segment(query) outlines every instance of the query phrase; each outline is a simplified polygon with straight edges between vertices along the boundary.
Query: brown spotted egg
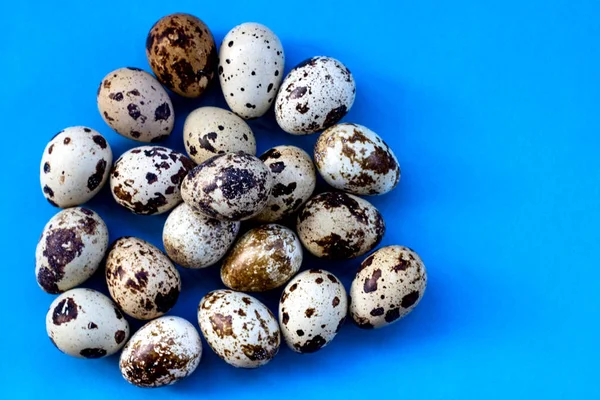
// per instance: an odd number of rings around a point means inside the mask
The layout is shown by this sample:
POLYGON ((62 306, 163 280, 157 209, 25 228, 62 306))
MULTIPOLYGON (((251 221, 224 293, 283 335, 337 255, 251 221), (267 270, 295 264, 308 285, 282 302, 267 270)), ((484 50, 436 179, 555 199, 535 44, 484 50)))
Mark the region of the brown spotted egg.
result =
POLYGON ((184 155, 164 147, 154 146, 142 146, 130 150, 125 153, 116 161, 111 173, 110 183, 112 195, 117 203, 137 214, 149 215, 160 214, 173 208, 182 201, 180 186, 187 173, 194 167, 194 163, 184 155))
POLYGON ((123 237, 115 240, 107 257, 105 274, 108 287, 111 296, 126 314, 138 319, 145 320, 153 319, 166 313, 174 306, 179 296, 181 285, 179 273, 168 257, 157 248, 144 240, 132 237, 123 237))
POLYGON ((259 157, 271 171, 274 180, 274 184, 266 206, 254 219, 264 222, 275 222, 295 212, 309 199, 313 192, 316 184, 316 175, 314 165, 309 155, 303 150, 294 146, 277 146, 270 149, 259 157))
POLYGON ((284 53, 282 45, 278 37, 266 26, 256 23, 244 23, 233 28, 224 38, 220 48, 218 74, 225 99, 233 112, 245 119, 257 118, 265 114, 271 106, 279 88, 283 76, 284 62, 284 53))
POLYGON ((334 275, 327 271, 316 269, 301 272, 289 282, 282 294, 279 306, 279 319, 283 337, 287 344, 293 351, 301 353, 312 353, 318 351, 332 341, 343 324, 346 318, 348 304, 346 292, 342 284, 334 275))
POLYGON ((329 128, 319 136, 314 149, 314 159, 320 174, 328 184, 337 189, 359 195, 377 195, 387 193, 396 187, 400 178, 400 168, 397 158, 385 142, 376 134, 364 126, 348 123, 342 123, 329 128))
POLYGON ((213 157, 205 161, 192 170, 183 181, 181 191, 183 200, 195 210, 209 217, 227 221, 239 221, 251 218, 260 212, 267 204, 273 184, 273 179, 270 171, 263 162, 254 156, 243 153, 228 153, 213 157))
POLYGON ((44 228, 36 249, 36 266, 35 271, 38 285, 48 293, 57 294, 78 286, 92 276, 102 261, 108 246, 108 229, 101 217, 93 211, 82 207, 75 207, 61 211, 51 218, 44 228))
POLYGON ((222 221, 208 217, 193 210, 189 205, 182 203, 170 213, 165 223, 163 231, 163 242, 166 253, 175 263, 188 268, 203 268, 214 264, 222 258, 233 243, 239 231, 240 222, 222 221))
POLYGON ((263 304, 256 299, 246 294, 227 290, 217 290, 209 293, 201 300, 198 310, 198 319, 201 330, 209 345, 216 354, 230 365, 245 368, 256 368, 268 363, 278 352, 280 344, 280 332, 278 323, 271 311, 263 304))
POLYGON ((165 316, 147 323, 134 334, 125 347, 121 355, 119 365, 122 376, 131 384, 141 387, 158 387, 173 384, 193 373, 199 364, 202 356, 202 345, 200 337, 195 327, 185 319, 173 316, 165 316))
POLYGON ((67 291, 56 298, 51 304, 46 316, 46 330, 50 339, 59 350, 71 356, 82 358, 98 358, 114 354, 124 345, 129 335, 129 324, 117 307, 107 296, 95 290, 78 288, 67 291))
POLYGON ((315 256, 330 259, 347 259, 357 257, 366 253, 375 248, 382 238, 385 232, 385 223, 380 213, 372 204, 365 200, 355 196, 339 192, 325 192, 312 197, 298 214, 297 223, 297 233, 304 246, 315 256))
POLYGON ((118 133, 125 137, 142 142, 157 142, 169 136, 173 128, 174 120, 173 106, 167 93, 159 82, 150 74, 140 69, 129 67, 115 70, 106 75, 100 84, 97 95, 97 103, 100 114, 106 123, 118 133))
POLYGON ((270 290, 285 284, 300 268, 303 256, 301 244, 293 231, 283 226, 275 224, 269 224, 252 229, 243 235, 236 243, 223 262, 221 270, 221 279, 226 286, 235 290, 249 292, 260 292, 270 290))
POLYGON ((351 108, 354 102, 356 89, 354 79, 350 71, 338 60, 328 57, 318 56, 304 61, 291 70, 282 83, 275 102, 275 114, 277 122, 284 131, 292 134, 301 135, 314 133, 332 126, 341 120, 351 108))
POLYGON ((96 195, 107 181, 112 160, 112 151, 104 137, 95 130, 81 126, 65 128, 52 138, 44 150, 40 167, 40 180, 42 191, 49 203, 57 207, 66 208, 83 204, 96 195))
POLYGON ((427 276, 425 267, 421 259, 416 252, 406 247, 400 246, 388 246, 377 250, 363 261, 350 289, 351 302, 350 307, 350 313, 353 319, 359 327, 369 329, 386 326, 400 319, 412 311, 417 305, 423 296, 427 282, 427 276))
POLYGON ((230 111, 216 107, 200 107, 189 114, 185 121, 183 131, 185 148, 191 159, 198 164, 218 154, 241 152, 256 155, 256 142, 253 132, 245 121, 230 111))
POLYGON ((162 18, 154 24, 148 34, 146 42, 146 53, 150 66, 160 82, 174 92, 182 96, 192 98, 198 97, 203 93, 214 76, 218 61, 216 46, 212 34, 204 22, 191 14, 175 13, 162 18))

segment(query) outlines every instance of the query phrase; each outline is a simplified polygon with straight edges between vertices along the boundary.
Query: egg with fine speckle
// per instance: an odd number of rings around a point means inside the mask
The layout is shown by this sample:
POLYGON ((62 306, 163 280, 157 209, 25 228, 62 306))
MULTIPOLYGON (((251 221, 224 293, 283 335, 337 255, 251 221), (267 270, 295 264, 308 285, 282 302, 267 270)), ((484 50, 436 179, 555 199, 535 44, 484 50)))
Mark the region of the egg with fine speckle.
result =
POLYGON ((259 157, 270 170, 274 180, 273 188, 266 206, 254 219, 264 222, 275 222, 295 212, 309 199, 313 192, 316 184, 316 175, 314 165, 309 155, 303 150, 294 146, 277 146, 270 149, 259 157))
POLYGON ((69 355, 80 358, 99 358, 116 353, 125 343, 129 335, 129 324, 117 307, 108 297, 95 290, 78 288, 67 291, 56 298, 51 304, 46 316, 46 327, 47 333, 54 345, 61 351, 69 355))
POLYGON ((36 266, 35 271, 38 285, 48 293, 57 294, 78 286, 94 274, 101 262, 107 249, 108 243, 108 229, 101 217, 93 211, 82 207, 73 207, 61 211, 51 218, 44 228, 36 249, 36 266))
POLYGON ((300 353, 313 353, 324 347, 333 340, 346 318, 348 304, 346 292, 342 284, 334 275, 327 271, 316 269, 312 269, 303 272, 292 279, 282 293, 279 306, 279 318, 283 338, 291 349, 300 353))
POLYGON ((214 264, 222 258, 233 243, 239 231, 240 222, 222 221, 208 217, 193 210, 189 205, 182 203, 170 213, 165 223, 163 231, 163 242, 166 253, 175 263, 188 268, 203 268, 214 264))
POLYGON ((293 231, 283 226, 275 224, 269 224, 252 229, 243 235, 236 243, 223 262, 221 270, 221 277, 224 284, 231 289, 248 292, 260 292, 270 290, 285 284, 300 268, 303 256, 301 244, 293 231))
POLYGON ((100 114, 106 123, 118 133, 125 137, 142 142, 157 142, 169 136, 173 128, 174 122, 173 106, 167 93, 159 82, 150 74, 140 69, 129 67, 115 70, 106 75, 99 85, 97 96, 97 103, 100 114))
POLYGON ((93 129, 81 126, 65 128, 52 138, 44 150, 40 167, 40 180, 42 191, 49 203, 57 207, 66 208, 83 204, 96 195, 107 181, 112 160, 112 152, 110 146, 102 135, 93 129))
POLYGON ((268 363, 278 352, 280 344, 280 332, 278 323, 271 311, 263 304, 256 299, 246 294, 227 290, 215 290, 204 296, 199 305, 198 312, 198 320, 203 335, 214 352, 227 363, 236 367, 247 368, 256 368, 268 363))
POLYGON ((365 200, 355 196, 339 192, 325 192, 312 197, 299 212, 297 220, 297 233, 304 246, 315 256, 330 259, 347 259, 357 257, 366 253, 375 248, 382 238, 385 232, 385 223, 380 213, 372 204, 365 200))
POLYGON ((192 160, 198 164, 218 154, 241 152, 256 155, 256 142, 253 132, 245 121, 233 113, 217 107, 200 107, 189 114, 184 123, 183 134, 186 151, 192 160))
POLYGON ((145 320, 153 319, 166 313, 175 305, 181 290, 181 282, 179 274, 175 267, 165 254, 148 242, 134 237, 123 237, 115 240, 107 257, 105 274, 108 288, 111 296, 126 314, 138 319, 145 320))
POLYGON ((328 184, 337 189, 360 195, 377 195, 387 193, 396 187, 400 178, 400 168, 397 158, 385 142, 375 133, 363 126, 349 123, 344 123, 333 126, 322 133, 317 140, 314 150, 314 159, 320 174, 328 184))
POLYGON ((304 61, 291 70, 282 83, 275 102, 275 114, 277 122, 284 131, 292 134, 301 135, 314 133, 332 126, 341 120, 351 108, 354 102, 356 89, 354 79, 349 69, 338 60, 328 57, 318 56, 304 61))
POLYGON ((279 88, 283 76, 284 62, 284 53, 282 45, 278 37, 266 26, 256 23, 244 23, 235 27, 227 33, 220 47, 218 74, 225 99, 233 112, 245 119, 257 118, 265 114, 271 106, 279 88))
POLYGON ((148 34, 146 41, 146 54, 150 65, 158 80, 175 93, 188 98, 195 98, 202 95, 213 78, 217 67, 218 59, 216 47, 212 34, 204 22, 191 14, 175 13, 162 18, 154 24, 148 34))
POLYGON ((119 363, 121 374, 129 383, 141 387, 158 387, 173 384, 193 373, 199 364, 202 356, 202 345, 200 337, 195 327, 185 319, 173 316, 166 316, 147 323, 134 334, 123 350, 119 363))
POLYGON ((192 170, 183 181, 181 189, 183 200, 195 210, 209 217, 227 221, 239 221, 251 218, 260 212, 266 206, 273 184, 273 179, 269 170, 264 163, 254 156, 243 153, 229 153, 213 157, 205 161, 192 170))
POLYGON ((180 186, 185 176, 195 165, 191 160, 182 154, 164 147, 154 146, 142 146, 130 150, 125 153, 116 161, 111 173, 110 184, 113 197, 117 203, 137 214, 149 215, 160 214, 173 208, 182 201, 180 186))
POLYGON ((353 319, 359 327, 367 329, 378 328, 389 325, 411 312, 417 305, 423 296, 427 282, 427 276, 425 266, 417 253, 407 247, 399 246, 388 246, 377 250, 363 261, 357 274, 351 285, 350 294, 351 298, 350 313, 353 319))

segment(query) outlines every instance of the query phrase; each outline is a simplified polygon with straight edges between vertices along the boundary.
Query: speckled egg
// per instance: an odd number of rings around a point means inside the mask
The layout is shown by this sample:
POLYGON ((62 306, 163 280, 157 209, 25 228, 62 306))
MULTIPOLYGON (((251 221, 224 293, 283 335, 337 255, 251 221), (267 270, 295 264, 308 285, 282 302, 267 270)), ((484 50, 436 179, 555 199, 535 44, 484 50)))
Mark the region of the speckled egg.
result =
POLYGON ((52 138, 44 150, 40 167, 40 182, 43 193, 50 204, 57 207, 66 208, 83 204, 96 195, 107 181, 112 160, 112 151, 104 137, 95 130, 81 126, 65 128, 52 138))
POLYGON ((263 304, 256 299, 246 294, 227 290, 217 290, 209 293, 201 300, 198 310, 198 319, 201 330, 209 345, 216 354, 230 365, 243 368, 256 368, 268 363, 278 352, 280 344, 280 332, 278 323, 271 311, 263 304))
POLYGON ((175 267, 165 254, 148 242, 134 237, 121 237, 114 242, 106 260, 106 279, 109 291, 111 296, 126 314, 141 320, 149 320, 165 314, 176 304, 181 288, 181 283, 179 274, 175 267))
POLYGON ((59 350, 69 355, 80 358, 99 358, 116 353, 125 343, 129 335, 129 324, 117 307, 108 297, 95 290, 78 288, 67 291, 56 298, 51 304, 46 317, 46 330, 50 339, 59 350))
POLYGON ((240 222, 222 221, 208 217, 193 210, 189 205, 182 203, 170 213, 165 223, 163 231, 163 242, 166 253, 175 263, 188 268, 203 268, 214 264, 222 258, 233 243, 239 231, 240 222))
POLYGON ((180 186, 184 178, 195 165, 191 160, 182 154, 164 147, 154 146, 142 146, 127 151, 116 161, 111 173, 110 184, 112 195, 117 203, 137 214, 149 215, 160 214, 172 209, 182 201, 180 186))
POLYGON ((134 334, 123 350, 120 359, 120 370, 122 375, 129 383, 141 387, 158 387, 173 384, 192 374, 200 363, 202 352, 202 345, 200 337, 195 327, 185 319, 173 316, 166 316, 147 323, 134 334))
POLYGON ((106 75, 100 84, 97 95, 97 103, 100 114, 106 123, 118 133, 125 137, 142 142, 157 142, 169 136, 173 128, 174 120, 173 106, 167 93, 159 82, 150 74, 140 69, 129 67, 115 70, 106 75))
POLYGON ((146 53, 150 66, 160 82, 174 92, 182 96, 192 98, 198 97, 203 93, 214 76, 217 67, 218 59, 215 43, 212 34, 204 22, 192 15, 181 13, 176 13, 164 17, 155 23, 148 34, 146 42, 146 53))
POLYGON ((254 219, 264 222, 275 222, 295 212, 309 199, 313 192, 316 184, 316 177, 315 168, 309 155, 303 150, 294 146, 277 146, 270 149, 259 157, 270 170, 274 180, 273 188, 266 205, 263 209, 254 219))
POLYGON ((273 184, 273 179, 270 171, 263 162, 254 156, 243 153, 229 153, 213 157, 205 161, 192 170, 183 181, 181 189, 183 200, 195 210, 209 217, 229 221, 239 221, 251 218, 260 212, 267 204, 273 184))
POLYGON ((235 27, 227 33, 220 47, 218 74, 225 99, 233 112, 246 119, 256 118, 265 114, 271 106, 279 88, 283 76, 284 62, 284 53, 282 45, 278 37, 266 26, 256 23, 244 23, 235 27))
POLYGON ((242 236, 236 243, 223 262, 221 270, 221 279, 226 286, 232 289, 247 292, 260 292, 270 290, 285 284, 299 270, 302 263, 303 256, 301 243, 293 231, 283 226, 275 224, 269 224, 252 229, 242 236))
POLYGON ((256 142, 253 132, 245 121, 233 113, 217 107, 200 107, 189 114, 185 121, 183 132, 185 148, 192 160, 199 164, 211 157, 219 154, 241 152, 256 155, 256 142))
POLYGON ((279 319, 283 337, 288 346, 294 351, 301 353, 313 353, 326 346, 334 338, 346 319, 348 303, 346 292, 342 284, 334 275, 327 271, 316 269, 312 269, 301 273, 289 282, 282 294, 279 306, 279 319))
POLYGON ((101 262, 107 249, 108 243, 108 228, 100 216, 91 210, 81 207, 75 207, 61 211, 51 218, 44 228, 36 249, 36 266, 35 271, 38 284, 44 291, 55 294, 64 292, 81 284, 94 274, 101 262))
POLYGON ((356 89, 352 74, 342 63, 335 59, 328 57, 319 56, 304 61, 291 70, 282 83, 275 102, 275 115, 280 128, 289 133, 299 135, 314 133, 332 126, 341 120, 351 108, 354 102, 356 89))
POLYGON ((353 319, 359 327, 367 329, 378 328, 389 325, 403 317, 414 309, 424 294, 427 282, 426 269, 418 254, 409 248, 401 246, 389 246, 377 250, 363 261, 357 274, 351 285, 350 294, 351 298, 350 313, 353 319))
POLYGON ((347 259, 357 257, 366 253, 375 248, 382 238, 385 232, 385 223, 380 213, 372 204, 365 200, 355 196, 339 192, 325 192, 312 197, 298 214, 297 225, 297 233, 304 246, 315 256, 330 259, 347 259))
POLYGON ((314 159, 320 174, 328 184, 337 189, 360 195, 377 195, 387 193, 396 187, 400 178, 400 168, 397 158, 385 142, 376 134, 364 126, 348 123, 344 123, 333 126, 322 133, 316 143, 314 150, 314 159))

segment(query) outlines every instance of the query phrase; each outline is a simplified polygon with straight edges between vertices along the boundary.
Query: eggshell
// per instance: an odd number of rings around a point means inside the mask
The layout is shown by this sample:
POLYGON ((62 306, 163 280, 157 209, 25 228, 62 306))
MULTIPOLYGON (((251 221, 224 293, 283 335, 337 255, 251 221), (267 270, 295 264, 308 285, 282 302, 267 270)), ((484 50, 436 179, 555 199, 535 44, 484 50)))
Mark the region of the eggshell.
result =
POLYGON ((202 352, 202 345, 200 337, 195 327, 185 319, 173 316, 165 316, 147 323, 134 334, 123 350, 120 359, 120 368, 122 376, 131 384, 141 387, 158 387, 173 384, 192 374, 200 363, 202 352))
POLYGON ((188 268, 203 268, 214 264, 222 258, 233 243, 238 233, 240 226, 239 222, 220 221, 196 212, 183 202, 170 213, 165 223, 163 231, 163 242, 166 253, 175 263, 188 268))
POLYGON ((270 290, 285 284, 300 268, 303 256, 301 243, 293 231, 281 225, 269 224, 252 229, 246 233, 239 239, 223 262, 221 270, 221 278, 224 284, 231 289, 248 292, 260 292, 270 290))
POLYGON ((148 34, 146 42, 146 53, 150 66, 160 82, 174 92, 182 96, 192 98, 198 97, 203 93, 214 76, 218 61, 216 46, 212 34, 204 22, 198 18, 189 14, 175 13, 164 17, 155 23, 148 34))
POLYGON ((427 276, 425 267, 421 259, 416 252, 406 247, 400 246, 388 246, 377 250, 363 261, 350 289, 351 300, 350 313, 353 319, 359 327, 367 329, 378 328, 389 325, 411 312, 417 305, 423 296, 427 282, 427 276))
POLYGON ((211 157, 220 154, 240 151, 252 155, 256 155, 256 142, 253 132, 245 121, 233 113, 217 107, 200 107, 189 114, 185 121, 183 131, 186 151, 192 160, 199 164, 211 157))
POLYGON ((43 193, 50 204, 57 207, 66 208, 83 204, 96 195, 107 181, 112 160, 112 152, 110 146, 102 135, 93 129, 81 126, 65 128, 52 138, 44 150, 40 167, 40 181, 43 193))
POLYGON ((282 83, 275 102, 275 114, 277 122, 284 131, 297 135, 310 134, 328 128, 341 120, 351 108, 354 102, 356 89, 354 80, 350 70, 339 61, 330 57, 318 56, 304 61, 291 70, 282 83))
POLYGON ((153 319, 166 313, 175 305, 181 290, 181 283, 179 273, 167 256, 154 246, 143 240, 132 237, 121 237, 114 242, 106 260, 106 279, 109 291, 111 296, 126 314, 138 319, 145 320, 153 319))
POLYGON ((189 171, 194 167, 194 163, 184 155, 164 147, 154 146, 142 146, 127 151, 116 161, 111 174, 110 184, 113 197, 117 203, 137 214, 149 215, 160 214, 172 209, 182 201, 180 189, 180 184, 189 171))
POLYGON ((101 262, 107 249, 108 243, 108 230, 104 222, 99 215, 89 209, 81 207, 75 207, 61 211, 52 217, 45 226, 36 249, 36 266, 35 271, 38 284, 46 292, 54 294, 60 293, 78 286, 94 274, 101 262))
POLYGON ((263 25, 251 22, 240 24, 227 33, 221 45, 219 53, 219 66, 218 70, 221 87, 227 103, 233 112, 246 119, 256 118, 265 114, 271 106, 279 88, 283 76, 284 62, 284 53, 282 45, 279 39, 270 29, 263 25))
POLYGON ((266 205, 263 209, 254 219, 265 222, 275 222, 295 212, 309 199, 313 192, 316 184, 316 177, 315 168, 309 155, 303 150, 294 146, 277 146, 270 149, 259 157, 269 168, 274 180, 274 185, 266 205))
POLYGON ((289 282, 282 294, 279 306, 279 319, 284 340, 293 351, 301 353, 313 353, 326 346, 334 338, 346 319, 348 305, 346 292, 342 284, 334 275, 327 271, 316 269, 301 272, 289 282))
POLYGON ((385 232, 385 223, 380 213, 372 204, 365 200, 355 196, 339 192, 325 192, 312 197, 298 214, 297 225, 297 233, 305 248, 318 257, 333 259, 347 259, 357 257, 366 253, 375 248, 382 238, 385 232))
POLYGON ((386 193, 395 188, 400 179, 400 168, 397 158, 385 142, 376 134, 364 126, 348 123, 344 123, 333 126, 322 133, 317 140, 314 150, 314 159, 320 174, 328 184, 337 189, 360 195, 377 195, 386 193))
POLYGON ((269 170, 257 157, 242 153, 228 153, 223 155, 215 156, 205 161, 192 170, 183 181, 181 189, 183 200, 195 210, 209 217, 227 221, 239 221, 251 218, 260 212, 267 204, 273 183, 273 179, 269 170))
POLYGON ((97 103, 100 114, 106 123, 118 133, 125 137, 142 142, 156 142, 167 138, 173 129, 174 119, 173 105, 167 93, 162 86, 152 75, 138 68, 128 67, 118 69, 107 74, 101 82, 97 94, 97 103))
POLYGON ((98 358, 114 354, 124 345, 129 335, 129 324, 117 307, 108 297, 95 290, 78 288, 70 290, 57 297, 50 306, 46 316, 46 327, 47 333, 54 345, 63 352, 69 355, 80 358, 98 358))
POLYGON ((209 293, 201 300, 198 310, 198 319, 202 333, 212 350, 227 363, 236 367, 249 368, 259 367, 267 363, 277 354, 280 344, 280 332, 278 323, 274 316, 268 308, 256 299, 243 293, 226 290, 217 290, 209 293))

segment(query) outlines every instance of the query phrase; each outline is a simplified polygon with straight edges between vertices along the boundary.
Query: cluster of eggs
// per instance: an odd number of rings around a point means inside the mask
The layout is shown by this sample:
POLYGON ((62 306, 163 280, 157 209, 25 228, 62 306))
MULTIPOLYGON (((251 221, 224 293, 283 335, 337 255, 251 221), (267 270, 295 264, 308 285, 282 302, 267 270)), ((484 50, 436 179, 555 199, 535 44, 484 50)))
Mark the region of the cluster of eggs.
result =
POLYGON ((122 68, 109 73, 99 85, 97 100, 100 115, 115 132, 138 142, 155 143, 172 134, 175 116, 167 89, 180 96, 197 98, 217 74, 230 111, 214 107, 201 107, 187 116, 182 135, 188 156, 161 146, 148 144, 125 151, 114 163, 110 146, 102 134, 85 126, 70 127, 58 133, 45 147, 40 170, 42 190, 49 203, 63 209, 46 224, 36 249, 36 275, 39 286, 48 293, 59 294, 48 310, 46 324, 49 337, 60 351, 76 357, 99 358, 122 350, 119 367, 126 381, 145 388, 174 383, 192 373, 200 362, 203 347, 197 329, 185 319, 165 315, 178 300, 182 281, 175 264, 195 270, 220 263, 222 283, 229 289, 211 291, 198 302, 199 329, 214 352, 233 367, 256 368, 270 361, 277 353, 282 339, 294 352, 311 353, 323 348, 336 336, 348 314, 361 328, 377 328, 388 325, 412 311, 423 295, 427 280, 424 264, 415 252, 403 246, 387 246, 365 258, 348 292, 332 272, 316 269, 300 272, 304 248, 317 257, 344 260, 365 255, 378 245, 386 229, 382 215, 369 201, 357 196, 386 194, 398 184, 401 169, 393 152, 378 135, 362 125, 338 122, 353 105, 356 89, 352 74, 341 62, 329 57, 315 57, 300 63, 283 80, 284 54, 280 40, 269 28, 256 23, 245 23, 232 29, 225 37, 218 53, 210 29, 199 18, 186 14, 173 14, 160 19, 147 34, 146 53, 155 76, 136 68, 122 68), (150 243, 134 237, 120 237, 109 246, 108 227, 97 213, 80 205, 92 198, 108 180, 115 202, 136 214, 152 215, 171 211, 162 230, 165 253, 150 243), (314 149, 314 162, 306 152, 294 146, 277 146, 257 157, 255 136, 245 120, 263 116, 273 105, 278 126, 293 135, 321 132, 314 149), (110 297, 91 289, 77 288, 103 264, 110 297), (283 287, 277 316, 248 292, 261 292, 283 287), (334 191, 313 195, 316 182, 316 169, 334 191), (263 223, 237 239, 241 222, 249 219, 263 223), (126 316, 149 322, 131 336, 126 316), (276 222, 296 214, 296 231, 276 222))

